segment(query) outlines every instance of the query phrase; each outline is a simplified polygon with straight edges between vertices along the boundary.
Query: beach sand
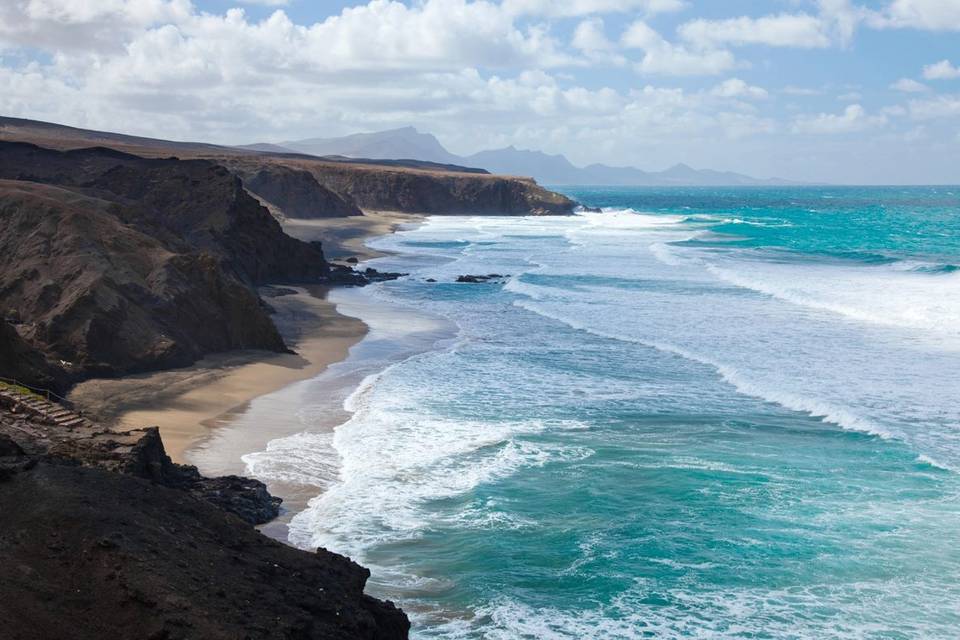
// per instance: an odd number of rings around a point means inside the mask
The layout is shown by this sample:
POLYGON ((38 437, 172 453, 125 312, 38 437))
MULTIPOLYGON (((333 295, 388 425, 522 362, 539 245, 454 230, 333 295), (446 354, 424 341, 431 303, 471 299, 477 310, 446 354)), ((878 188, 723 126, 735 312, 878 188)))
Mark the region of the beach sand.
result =
POLYGON ((360 261, 384 255, 365 246, 364 242, 369 238, 390 234, 403 224, 420 222, 424 215, 385 211, 366 210, 364 216, 343 218, 307 220, 297 219, 288 219, 283 222, 283 227, 287 234, 305 241, 322 241, 325 256, 331 260, 340 260, 350 257, 357 257, 360 261))
POLYGON ((133 376, 112 380, 91 380, 78 385, 69 398, 89 416, 118 428, 159 426, 166 450, 175 462, 185 462, 184 453, 192 445, 209 434, 209 430, 222 424, 224 417, 239 410, 255 397, 275 391, 299 380, 317 375, 329 365, 345 358, 351 346, 361 340, 367 329, 361 321, 338 314, 333 304, 325 300, 323 291, 309 291, 298 288, 296 294, 268 300, 277 311, 275 320, 295 354, 279 354, 260 351, 243 351, 212 355, 187 368, 133 376))
MULTIPOLYGON (((186 463, 188 449, 209 437, 214 429, 226 425, 254 399, 319 374, 330 365, 346 358, 351 347, 360 341, 368 331, 363 321, 337 313, 335 304, 326 300, 327 289, 323 287, 292 287, 297 293, 275 297, 263 296, 277 310, 274 320, 288 345, 296 354, 279 354, 260 351, 240 351, 211 355, 189 367, 108 380, 89 380, 75 387, 69 397, 87 416, 116 428, 159 427, 167 452, 175 462, 186 463)), ((353 256, 363 260, 381 255, 363 246, 368 238, 390 233, 402 224, 419 221, 421 216, 388 212, 368 212, 362 217, 315 220, 286 220, 283 225, 288 234, 306 240, 322 240, 327 259, 342 259, 353 256)))

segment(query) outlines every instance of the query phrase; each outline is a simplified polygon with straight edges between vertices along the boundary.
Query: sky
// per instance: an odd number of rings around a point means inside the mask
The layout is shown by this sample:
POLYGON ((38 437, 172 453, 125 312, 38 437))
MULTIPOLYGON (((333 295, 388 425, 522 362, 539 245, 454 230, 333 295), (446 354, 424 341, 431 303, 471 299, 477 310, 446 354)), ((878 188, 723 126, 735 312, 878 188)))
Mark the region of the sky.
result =
POLYGON ((817 182, 868 184, 960 184, 960 0, 367 0, 0 0, 0 114, 161 138, 235 144, 330 137, 411 125, 434 134, 452 152, 464 154, 511 145, 565 155, 576 164, 602 163, 657 171, 681 161, 697 167, 817 182))

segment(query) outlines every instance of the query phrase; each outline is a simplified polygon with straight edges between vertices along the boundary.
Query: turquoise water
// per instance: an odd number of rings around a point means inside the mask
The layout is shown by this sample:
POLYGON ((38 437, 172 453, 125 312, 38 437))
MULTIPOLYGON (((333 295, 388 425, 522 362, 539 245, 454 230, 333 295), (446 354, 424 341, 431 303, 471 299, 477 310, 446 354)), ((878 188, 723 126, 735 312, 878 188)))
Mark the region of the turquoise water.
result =
POLYGON ((399 253, 374 264, 411 273, 411 277, 365 290, 367 295, 448 319, 457 330, 428 349, 368 378, 346 403, 353 417, 337 429, 326 450, 298 452, 337 464, 334 480, 290 523, 293 543, 345 552, 372 569, 371 591, 398 600, 414 619, 414 638, 954 638, 960 629, 960 276, 960 192, 945 188, 837 189, 583 189, 568 189, 576 199, 605 211, 566 218, 439 217, 373 244, 399 253), (503 282, 474 285, 451 282, 464 273, 508 273, 503 282))

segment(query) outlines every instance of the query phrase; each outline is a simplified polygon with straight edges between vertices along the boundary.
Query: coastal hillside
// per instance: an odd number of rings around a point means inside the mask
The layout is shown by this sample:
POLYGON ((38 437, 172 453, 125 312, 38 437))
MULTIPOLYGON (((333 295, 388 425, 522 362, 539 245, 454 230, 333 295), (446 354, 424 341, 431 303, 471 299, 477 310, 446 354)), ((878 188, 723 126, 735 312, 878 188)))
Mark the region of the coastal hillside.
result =
MULTIPOLYGON (((36 352, 30 358, 64 374, 59 376, 35 364, 30 380, 110 376, 189 364, 208 353, 248 347, 282 352, 287 349, 254 287, 265 282, 322 282, 330 272, 320 247, 289 238, 267 211, 245 192, 237 176, 206 160, 146 159, 103 148, 60 152, 22 143, 0 143, 0 312, 22 341, 7 347, 22 352, 25 343, 36 352)), ((17 377, 26 361, 23 357, 0 363, 0 376, 17 377)))
POLYGON ((240 175, 248 175, 264 165, 290 168, 310 174, 319 184, 364 209, 440 215, 565 215, 572 212, 577 203, 564 196, 545 189, 532 180, 477 172, 464 172, 357 161, 334 161, 297 157, 281 157, 255 158, 230 156, 216 159, 240 175))
POLYGON ((225 167, 242 180, 244 187, 281 217, 298 218, 328 218, 358 215, 358 208, 428 214, 541 215, 570 214, 578 204, 564 196, 545 189, 531 179, 505 175, 492 175, 480 169, 418 160, 370 160, 341 157, 318 157, 304 154, 263 151, 262 147, 246 148, 227 147, 201 143, 176 142, 80 129, 22 119, 0 117, 0 140, 28 142, 53 149, 68 150, 99 146, 151 158, 207 159, 225 167))
POLYGON ((240 477, 204 478, 192 467, 172 464, 156 429, 105 433, 102 426, 84 422, 69 429, 61 424, 69 413, 56 405, 0 387, 0 533, 0 565, 5 573, 0 581, 0 617, 8 622, 3 637, 13 640, 128 638, 204 639, 267 638, 398 640, 408 637, 409 621, 397 607, 363 594, 369 572, 344 557, 322 549, 309 554, 267 538, 252 527, 276 516, 279 500, 270 496, 261 482, 240 477))

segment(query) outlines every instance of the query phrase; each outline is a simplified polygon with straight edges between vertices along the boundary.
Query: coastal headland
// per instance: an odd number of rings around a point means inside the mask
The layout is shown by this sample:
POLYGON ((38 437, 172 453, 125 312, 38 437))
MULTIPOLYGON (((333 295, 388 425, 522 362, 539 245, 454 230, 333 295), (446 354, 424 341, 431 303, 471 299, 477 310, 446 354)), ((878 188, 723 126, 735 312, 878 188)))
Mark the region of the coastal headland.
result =
POLYGON ((368 330, 360 320, 340 315, 324 295, 332 287, 396 275, 356 271, 352 265, 375 255, 363 242, 428 214, 464 213, 534 215, 571 213, 575 203, 528 180, 459 167, 275 154, 192 143, 173 143, 2 117, 0 127, 0 375, 13 386, 0 414, 3 472, 0 481, 0 503, 17 517, 4 519, 1 534, 20 541, 4 548, 7 566, 19 565, 32 588, 16 589, 6 604, 39 621, 45 603, 56 602, 58 614, 21 628, 16 638, 41 638, 53 626, 73 628, 78 639, 111 632, 133 638, 135 620, 149 619, 150 637, 234 637, 239 627, 250 637, 405 638, 408 624, 401 611, 362 594, 367 571, 325 550, 309 555, 269 540, 251 527, 275 516, 277 502, 260 483, 237 477, 210 480, 182 463, 188 449, 256 397, 312 377, 343 358, 368 330), (98 593, 68 601, 55 576, 65 565, 75 566, 78 593, 98 593), (52 399, 69 393, 69 400, 31 413, 31 388, 52 399), (305 588, 315 595, 286 606, 264 592, 278 589, 286 595, 305 588), (189 584, 213 580, 224 586, 198 599, 189 584), (127 615, 111 620, 104 609, 127 603, 127 615), (58 539, 45 556, 35 544, 51 535, 58 539), (278 635, 265 622, 271 615, 290 633, 278 635), (84 623, 80 611, 104 610, 84 623), (255 516, 236 508, 252 501, 255 516))

